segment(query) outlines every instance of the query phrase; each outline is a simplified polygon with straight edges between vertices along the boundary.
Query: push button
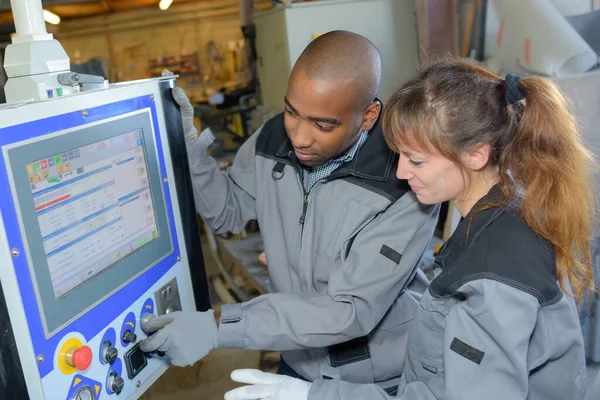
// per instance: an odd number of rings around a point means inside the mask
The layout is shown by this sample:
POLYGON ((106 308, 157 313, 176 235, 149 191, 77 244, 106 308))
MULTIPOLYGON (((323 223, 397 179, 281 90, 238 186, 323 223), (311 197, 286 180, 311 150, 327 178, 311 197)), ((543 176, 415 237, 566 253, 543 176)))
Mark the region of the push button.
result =
POLYGON ((109 374, 109 379, 108 377, 107 385, 110 391, 116 394, 120 394, 124 387, 125 382, 123 378, 119 376, 118 375, 115 371, 111 371, 109 374))
POLYGON ((103 361, 107 363, 112 365, 114 363, 118 356, 118 350, 117 348, 113 346, 111 342, 107 340, 107 341, 104 342, 103 347, 101 353, 101 357, 103 361))
POLYGON ((93 359, 93 353, 90 347, 86 346, 81 346, 83 347, 69 349, 65 355, 65 360, 68 365, 72 366, 81 371, 86 370, 90 366, 93 359))

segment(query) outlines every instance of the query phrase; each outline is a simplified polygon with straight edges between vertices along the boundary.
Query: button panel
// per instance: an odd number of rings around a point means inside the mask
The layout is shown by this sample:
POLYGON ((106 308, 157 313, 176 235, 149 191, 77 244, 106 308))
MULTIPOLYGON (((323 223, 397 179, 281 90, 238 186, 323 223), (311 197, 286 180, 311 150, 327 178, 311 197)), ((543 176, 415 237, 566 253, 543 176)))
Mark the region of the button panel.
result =
MULTIPOLYGON (((45 398, 68 400, 76 398, 111 399, 128 398, 141 390, 137 384, 141 385, 157 373, 161 374, 171 365, 163 352, 143 353, 139 347, 140 342, 153 333, 143 331, 143 323, 158 317, 157 299, 156 294, 167 285, 171 286, 171 296, 180 294, 172 275, 158 282, 119 314, 111 323, 101 329, 95 337, 87 338, 77 331, 69 332, 60 340, 52 358, 57 366, 53 372, 42 379, 45 398), (82 387, 87 386, 92 390, 82 387)), ((175 303, 169 304, 180 304, 179 298, 175 303)), ((172 297, 166 296, 170 300, 176 300, 172 297)))

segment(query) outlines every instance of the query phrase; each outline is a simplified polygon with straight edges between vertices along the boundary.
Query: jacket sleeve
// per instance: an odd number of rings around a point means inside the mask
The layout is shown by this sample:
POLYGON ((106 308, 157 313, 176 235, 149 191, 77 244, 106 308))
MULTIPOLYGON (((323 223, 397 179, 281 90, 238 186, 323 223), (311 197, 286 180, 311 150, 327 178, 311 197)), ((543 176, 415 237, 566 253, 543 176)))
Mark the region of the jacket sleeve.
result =
MULTIPOLYGON (((524 400, 528 398, 529 374, 527 360, 530 339, 536 324, 539 304, 535 297, 523 291, 492 279, 482 279, 465 284, 458 293, 466 299, 452 307, 446 317, 446 328, 444 338, 444 395, 440 398, 435 397, 433 392, 422 382, 417 381, 406 384, 395 399, 408 400, 503 400, 507 399, 524 400)), ((378 399, 387 399, 386 394, 374 385, 358 385, 337 381, 319 381, 314 382, 308 400, 335 399, 352 400, 361 398, 378 399)), ((409 344, 409 357, 417 360, 418 365, 411 367, 419 368, 425 354, 415 354, 417 350, 409 344)), ((424 335, 428 332, 418 332, 417 335, 424 335)))
POLYGON ((261 129, 259 129, 241 146, 231 167, 226 174, 222 174, 217 167, 215 159, 209 156, 202 145, 200 140, 197 140, 189 146, 187 150, 196 207, 197 211, 211 228, 216 233, 232 232, 237 233, 243 230, 249 220, 256 218, 255 201, 256 190, 255 145, 261 129))
POLYGON ((219 337, 219 347, 270 350, 293 350, 328 346, 366 335, 376 327, 415 272, 419 261, 430 240, 437 221, 438 206, 421 206, 412 192, 408 192, 371 221, 356 235, 340 269, 330 275, 326 294, 300 294, 279 293, 267 294, 241 304, 223 306, 219 337))

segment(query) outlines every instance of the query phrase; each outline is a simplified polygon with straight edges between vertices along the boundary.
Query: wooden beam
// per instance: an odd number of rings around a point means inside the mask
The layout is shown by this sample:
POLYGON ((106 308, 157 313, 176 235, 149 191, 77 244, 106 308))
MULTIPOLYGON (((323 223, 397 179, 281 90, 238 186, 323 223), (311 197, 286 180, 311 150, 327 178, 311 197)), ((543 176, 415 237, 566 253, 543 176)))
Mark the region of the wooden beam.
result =
MULTIPOLYGON (((60 4, 47 7, 48 10, 58 15, 64 20, 89 17, 108 14, 110 13, 150 7, 158 7, 159 0, 102 0, 97 2, 93 2, 64 4, 60 4)), ((10 11, 0 12, 0 24, 7 23, 13 23, 12 14, 10 11)), ((174 4, 188 3, 193 2, 206 2, 212 0, 174 0, 174 4)))
MULTIPOLYGON (((153 7, 158 7, 158 0, 101 0, 100 2, 90 3, 86 3, 64 4, 48 7, 49 10, 58 15, 66 22, 82 18, 98 17, 104 15, 112 14, 139 9, 140 11, 153 7)), ((174 3, 182 5, 187 2, 186 7, 193 7, 193 3, 204 3, 203 6, 208 5, 212 2, 215 6, 207 6, 211 8, 221 4, 219 1, 211 0, 174 0, 174 3)), ((12 14, 9 10, 8 12, 0 12, 0 24, 13 24, 12 14)), ((254 8, 262 10, 268 8, 266 0, 255 0, 254 8)), ((236 1, 235 7, 239 7, 239 3, 236 1)), ((229 3, 228 0, 222 3, 229 3)))
POLYGON ((104 8, 105 12, 107 12, 109 13, 113 11, 112 5, 112 1, 110 0, 101 0, 102 7, 104 8))

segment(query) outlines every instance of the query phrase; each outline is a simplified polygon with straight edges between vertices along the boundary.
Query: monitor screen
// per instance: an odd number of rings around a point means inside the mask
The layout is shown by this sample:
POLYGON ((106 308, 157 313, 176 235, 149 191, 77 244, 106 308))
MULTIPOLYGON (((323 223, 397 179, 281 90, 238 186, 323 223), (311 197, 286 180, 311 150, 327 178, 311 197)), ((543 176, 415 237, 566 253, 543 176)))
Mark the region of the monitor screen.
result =
POLYGON ((148 177, 141 130, 137 130, 29 163, 26 166, 55 298, 62 297, 158 236, 158 232, 148 177))

